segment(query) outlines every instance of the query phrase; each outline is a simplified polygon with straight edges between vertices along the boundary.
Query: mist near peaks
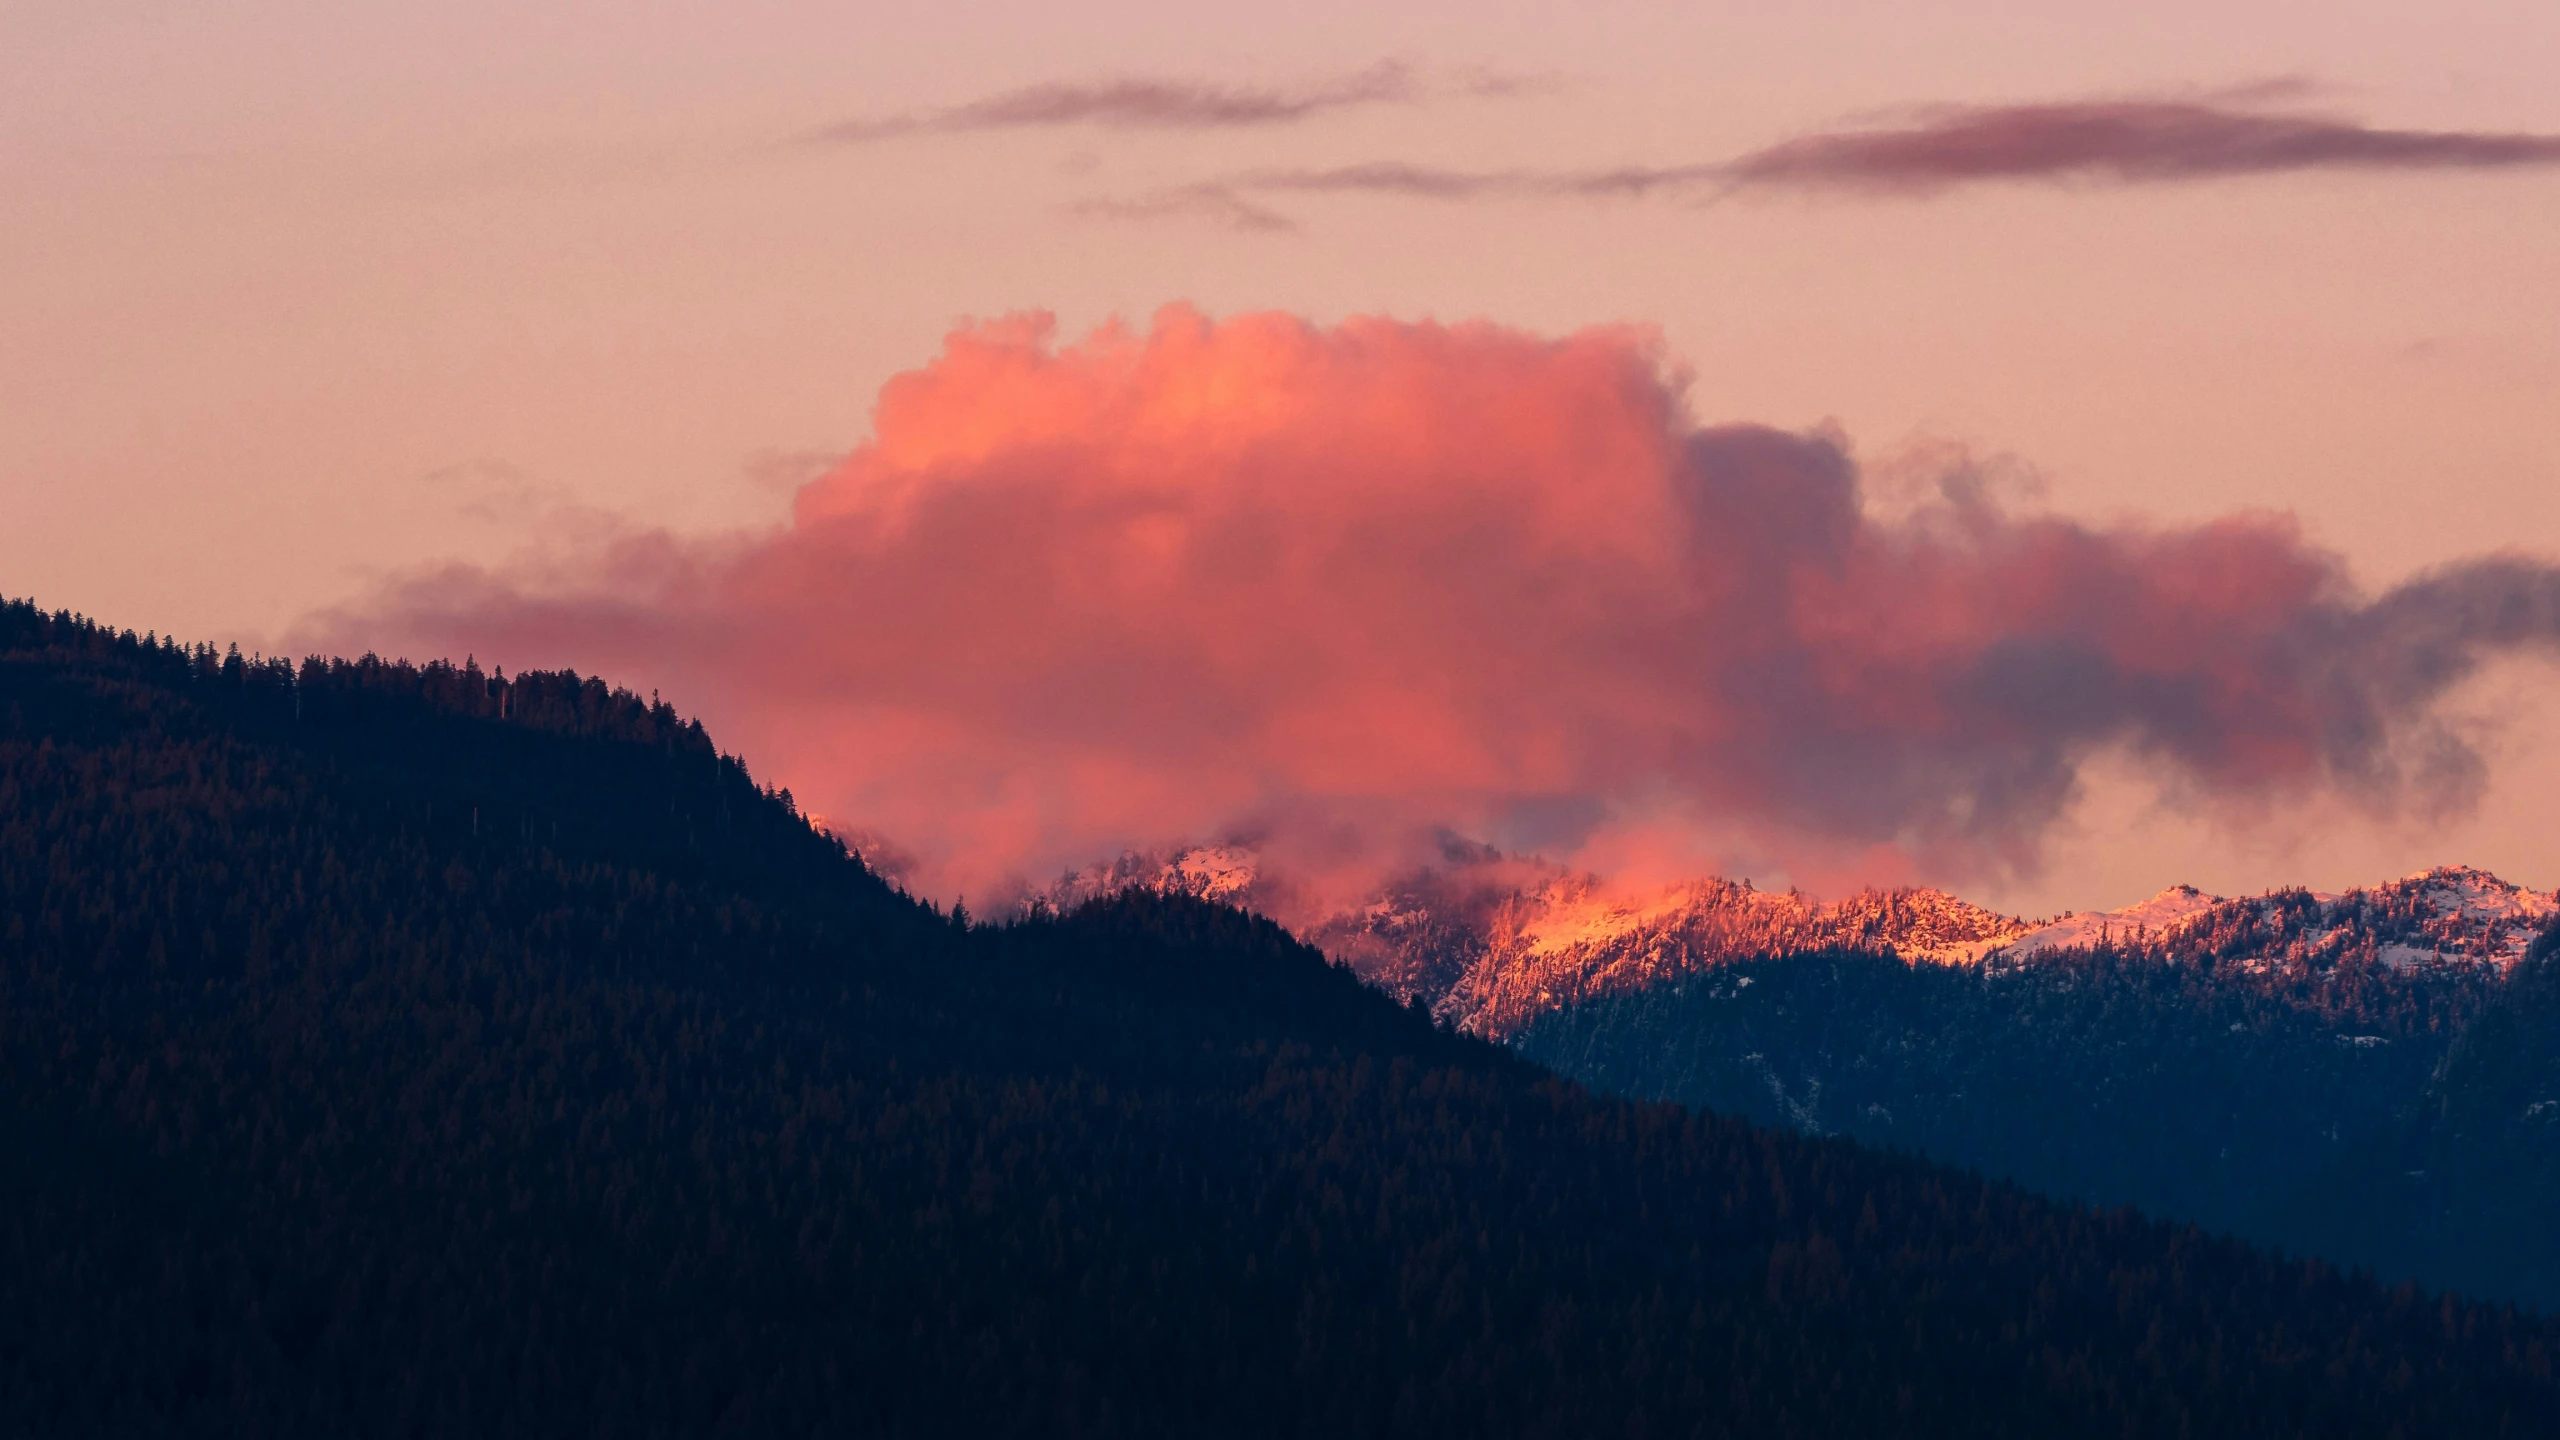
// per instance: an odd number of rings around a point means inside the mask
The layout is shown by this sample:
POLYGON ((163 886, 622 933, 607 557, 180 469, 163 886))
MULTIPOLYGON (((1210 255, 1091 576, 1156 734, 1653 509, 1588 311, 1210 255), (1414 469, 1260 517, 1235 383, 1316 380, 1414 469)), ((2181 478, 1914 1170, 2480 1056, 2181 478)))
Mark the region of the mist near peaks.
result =
POLYGON ((1647 852, 1755 854, 1838 875, 1951 882, 2032 871, 2093 757, 2124 753, 2207 811, 2340 798, 2380 815, 2460 812, 2488 781, 2482 756, 2439 712, 2450 691, 2492 658, 2560 651, 2560 567, 2522 555, 2481 558, 2370 595, 2284 516, 2243 513, 2200 525, 2099 525, 2012 510, 1957 475, 1932 502, 1887 519, 1862 502, 1860 466, 1840 436, 1698 423, 1650 334, 1606 328, 1551 339, 1501 327, 1247 315, 1221 321, 1178 307, 1063 344, 1036 315, 958 330, 937 358, 882 387, 872 440, 798 494, 788 525, 709 539, 632 531, 564 559, 417 571, 307 625, 306 644, 571 666, 667 693, 833 825, 894 840, 916 889, 997 903, 1099 859, 1176 840, 1245 840, 1311 888, 1345 896, 1465 841, 1641 871, 1647 852))

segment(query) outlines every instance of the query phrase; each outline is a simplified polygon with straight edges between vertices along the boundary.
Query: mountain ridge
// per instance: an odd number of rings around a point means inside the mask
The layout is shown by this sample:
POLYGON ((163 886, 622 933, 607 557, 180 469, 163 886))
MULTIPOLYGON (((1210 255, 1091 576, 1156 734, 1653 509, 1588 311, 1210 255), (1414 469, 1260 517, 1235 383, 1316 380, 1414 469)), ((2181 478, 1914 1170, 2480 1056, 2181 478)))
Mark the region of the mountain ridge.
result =
MULTIPOLYGON (((1378 986, 1606 1093, 1677 1102, 1785 1128, 1914 1151, 2055 1194, 2189 1220, 2266 1243, 2370 1266, 2376 1273, 2560 1308, 2560 1081, 2560 899, 2468 866, 2441 866, 2332 894, 2292 888, 2226 898, 2181 885, 2130 906, 2030 922, 1924 888, 1866 891, 1831 904, 1729 881, 1692 882, 1632 901, 1587 878, 1459 851, 1446 868, 1401 879, 1365 905, 1302 926, 1300 933, 1378 986)), ((1118 882, 1215 886, 1226 904, 1291 899, 1231 847, 1215 857, 1124 858, 1118 882)))
MULTIPOLYGON (((1632 991, 1731 962, 1841 949, 1867 950, 1915 964, 1997 967, 2055 953, 2115 946, 2172 962, 2211 948, 2216 959, 2259 968, 2289 963, 2324 968, 2357 957, 2400 970, 2459 965, 2503 974, 2520 961, 2537 935, 2560 919, 2560 891, 2539 892, 2468 865, 2444 865, 2336 893, 2284 886, 2251 896, 2222 897, 2182 883, 2134 905, 2033 920, 1994 911, 1932 886, 1869 888, 1832 902, 1720 878, 1698 879, 1632 898, 1592 877, 1533 862, 1527 884, 1501 873, 1488 883, 1470 883, 1470 873, 1496 867, 1471 854, 1456 865, 1399 878, 1362 905, 1296 918, 1295 927, 1315 945, 1402 999, 1419 999, 1448 1024, 1495 1039, 1517 1034, 1541 1012, 1632 991)), ((1040 900, 1055 909, 1127 886, 1254 908, 1289 895, 1264 874, 1251 847, 1219 844, 1134 853, 1063 877, 1040 900)))

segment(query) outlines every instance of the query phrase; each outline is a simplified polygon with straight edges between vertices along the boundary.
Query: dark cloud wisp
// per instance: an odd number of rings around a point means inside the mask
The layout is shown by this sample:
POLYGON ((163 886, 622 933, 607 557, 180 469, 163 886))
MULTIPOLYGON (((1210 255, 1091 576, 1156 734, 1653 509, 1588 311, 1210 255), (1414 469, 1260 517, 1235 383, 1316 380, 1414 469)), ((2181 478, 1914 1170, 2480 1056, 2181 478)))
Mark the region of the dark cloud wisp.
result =
POLYGON ((1158 191, 1132 198, 1093 198, 1070 207, 1073 214, 1110 219, 1143 220, 1182 218, 1205 220, 1232 230, 1259 233, 1294 233, 1302 229, 1293 219, 1251 199, 1233 185, 1211 182, 1158 191))
POLYGON ((923 113, 846 121, 823 129, 810 138, 821 141, 864 142, 914 135, 1084 125, 1137 129, 1199 130, 1293 123, 1326 112, 1370 105, 1419 103, 1443 94, 1495 97, 1523 93, 1539 83, 1522 77, 1470 73, 1443 83, 1429 80, 1408 62, 1388 60, 1356 72, 1294 88, 1227 85, 1186 78, 1138 77, 1087 83, 1049 83, 1010 90, 959 105, 923 113))
MULTIPOLYGON (((1679 193, 1702 199, 1744 192, 1814 191, 1922 196, 1966 185, 1999 182, 2131 185, 2327 170, 2472 171, 2560 167, 2560 134, 2395 129, 2332 116, 2254 109, 2250 101, 2289 98, 2299 89, 2289 85, 2230 94, 2212 101, 2124 100, 1927 109, 1893 125, 1813 132, 1729 159, 1676 164, 1554 169, 1465 169, 1386 160, 1330 167, 1256 170, 1186 189, 1231 195, 1270 194, 1371 194, 1449 202, 1511 198, 1607 199, 1679 193)), ((1186 212, 1183 207, 1143 200, 1085 207, 1085 212, 1146 219, 1186 212)))
POLYGON ((2339 117, 2268 112, 2213 104, 2165 101, 2109 101, 1929 110, 1905 125, 1806 134, 1717 166, 1716 178, 1729 186, 1771 188, 1836 187, 1869 190, 1924 191, 1981 181, 2050 180, 2145 183, 2329 169, 2398 170, 2474 170, 2560 165, 2560 134, 2386 129, 2339 117))

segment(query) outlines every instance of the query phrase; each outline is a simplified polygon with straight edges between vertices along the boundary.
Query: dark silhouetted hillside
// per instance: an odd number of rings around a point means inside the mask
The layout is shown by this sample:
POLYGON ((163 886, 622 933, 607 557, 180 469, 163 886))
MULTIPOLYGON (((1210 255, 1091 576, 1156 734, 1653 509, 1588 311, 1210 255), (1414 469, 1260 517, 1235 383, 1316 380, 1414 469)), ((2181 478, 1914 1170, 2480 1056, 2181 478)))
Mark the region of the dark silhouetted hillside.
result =
POLYGON ((1661 1106, 1596 1098, 1492 1046, 1435 1028, 1265 923, 1188 899, 1126 896, 1005 927, 965 927, 893 892, 668 710, 580 678, 354 662, 283 667, 141 641, 19 606, 0 609, 0 1416, 25 1435, 2547 1436, 2560 1412, 2560 1331, 2514 1312, 2365 1282, 2124 1214, 2056 1204, 1918 1162, 1661 1106))

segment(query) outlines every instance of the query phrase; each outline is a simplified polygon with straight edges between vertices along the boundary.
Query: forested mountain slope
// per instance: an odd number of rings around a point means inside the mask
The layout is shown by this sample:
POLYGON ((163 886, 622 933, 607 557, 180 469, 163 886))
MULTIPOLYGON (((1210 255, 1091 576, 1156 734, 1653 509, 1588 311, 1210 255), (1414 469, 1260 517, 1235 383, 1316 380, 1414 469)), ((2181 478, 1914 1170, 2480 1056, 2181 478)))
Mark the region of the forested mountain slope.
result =
MULTIPOLYGON (((1397 879, 1366 904, 1310 922, 1302 932, 1376 984, 1605 1092, 1694 1104, 1791 1128, 1921 1152, 2054 1194, 2125 1205, 2404 1278, 2560 1309, 2560 939, 2560 898, 2454 865, 2334 895, 2291 889, 2227 900, 2180 886, 2128 908, 2031 922, 1928 889, 1873 890, 1832 903, 1715 879, 1632 897, 1535 861, 1454 848, 1439 867, 1397 879)), ((1130 884, 1251 906, 1289 900, 1246 847, 1202 847, 1127 858, 1074 880, 1088 894, 1130 884)))
POLYGON ((2515 1312, 2373 1284, 2118 1212, 2095 1212, 1858 1147, 1590 1093, 1384 998, 1267 923, 1190 899, 1121 895, 1060 918, 966 927, 896 895, 669 711, 576 677, 359 664, 260 665, 152 644, 14 605, 0 609, 0 1405, 16 1433, 264 1435, 2547 1435, 2560 1408, 2560 1328, 2515 1312))
POLYGON ((2560 949, 2550 931, 2513 965, 2393 963, 2389 950, 2268 945, 2236 933, 2227 954, 2202 934, 2042 951, 1966 969, 1853 950, 1736 962, 1547 1012, 1517 1033, 1517 1049, 1605 1091, 1702 1105, 1776 1124, 1923 1152, 2052 1193, 2139 1207, 2337 1261, 2560 1311, 2560 953, 2560 949))

